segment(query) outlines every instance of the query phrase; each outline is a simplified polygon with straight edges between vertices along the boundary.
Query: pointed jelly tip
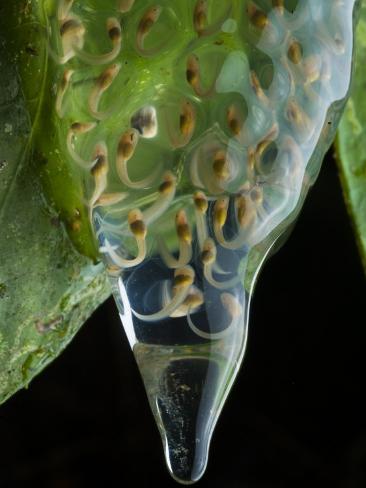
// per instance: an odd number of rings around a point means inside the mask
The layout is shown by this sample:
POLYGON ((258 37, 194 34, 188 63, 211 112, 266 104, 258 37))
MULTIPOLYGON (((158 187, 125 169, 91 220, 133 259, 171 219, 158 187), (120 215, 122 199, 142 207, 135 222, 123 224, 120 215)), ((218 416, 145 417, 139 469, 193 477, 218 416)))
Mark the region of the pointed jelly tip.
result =
POLYGON ((142 344, 135 346, 134 350, 144 381, 150 404, 163 441, 166 461, 170 473, 177 482, 187 485, 198 481, 204 473, 206 468, 210 441, 215 424, 221 410, 229 375, 232 370, 212 357, 208 348, 203 347, 197 355, 197 349, 194 354, 186 348, 178 352, 174 347, 148 346, 142 344))
POLYGON ((217 409, 215 405, 216 388, 212 389, 217 383, 218 367, 216 363, 205 358, 182 358, 172 361, 165 370, 160 380, 160 391, 155 400, 156 409, 155 411, 164 444, 166 461, 170 473, 175 480, 183 484, 191 484, 199 480, 204 473, 207 463, 209 444, 213 427, 213 420, 217 413, 217 409))

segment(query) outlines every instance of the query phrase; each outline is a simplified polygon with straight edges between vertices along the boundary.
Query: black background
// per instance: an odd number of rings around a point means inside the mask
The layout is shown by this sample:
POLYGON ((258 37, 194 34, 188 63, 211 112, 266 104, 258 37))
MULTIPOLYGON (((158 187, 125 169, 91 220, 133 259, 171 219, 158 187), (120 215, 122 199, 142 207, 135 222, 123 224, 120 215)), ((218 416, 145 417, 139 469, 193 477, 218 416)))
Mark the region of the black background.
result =
MULTIPOLYGON (((343 202, 335 165, 329 154, 319 179, 309 196, 296 227, 287 243, 266 265, 258 282, 252 306, 248 348, 243 366, 223 411, 214 435, 207 473, 198 486, 228 488, 316 487, 366 488, 366 398, 364 394, 366 366, 365 282, 352 231, 343 202)), ((165 468, 159 435, 148 406, 140 378, 113 303, 110 299, 88 321, 69 348, 26 390, 21 391, 0 408, 0 487, 79 488, 94 486, 105 487, 177 487, 165 468)))

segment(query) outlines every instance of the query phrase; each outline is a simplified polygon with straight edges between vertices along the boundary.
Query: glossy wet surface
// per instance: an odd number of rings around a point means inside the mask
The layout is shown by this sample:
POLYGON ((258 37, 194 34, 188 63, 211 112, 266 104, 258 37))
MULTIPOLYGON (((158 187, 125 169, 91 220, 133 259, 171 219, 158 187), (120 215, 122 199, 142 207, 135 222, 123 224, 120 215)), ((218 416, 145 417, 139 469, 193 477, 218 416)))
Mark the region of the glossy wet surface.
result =
POLYGON ((269 252, 273 250, 293 222, 320 167, 322 157, 332 140, 350 81, 353 46, 353 2, 308 0, 279 2, 243 0, 230 0, 215 4, 206 0, 117 3, 109 0, 101 7, 99 0, 88 3, 60 0, 48 14, 50 58, 58 70, 56 109, 60 122, 61 149, 83 178, 86 206, 109 274, 120 315, 143 378, 149 401, 163 441, 167 464, 174 478, 185 483, 198 480, 206 467, 208 447, 214 428, 245 353, 250 300, 256 275, 269 252), (98 32, 98 46, 92 37, 98 32))
MULTIPOLYGON (((245 365, 239 374, 215 431, 207 473, 200 483, 203 488, 295 488, 363 488, 366 484, 365 358, 366 330, 363 325, 365 288, 365 280, 344 205, 335 167, 329 160, 324 167, 317 185, 310 194, 299 222, 285 247, 266 264, 257 287, 252 308, 252 320, 245 365), (287 313, 273 322, 272 318, 285 296, 287 313)), ((97 312, 81 331, 70 346, 31 386, 0 407, 0 487, 5 488, 86 488, 92 486, 138 486, 142 488, 172 488, 176 486, 164 466, 159 435, 153 420, 139 374, 111 300, 97 312)))

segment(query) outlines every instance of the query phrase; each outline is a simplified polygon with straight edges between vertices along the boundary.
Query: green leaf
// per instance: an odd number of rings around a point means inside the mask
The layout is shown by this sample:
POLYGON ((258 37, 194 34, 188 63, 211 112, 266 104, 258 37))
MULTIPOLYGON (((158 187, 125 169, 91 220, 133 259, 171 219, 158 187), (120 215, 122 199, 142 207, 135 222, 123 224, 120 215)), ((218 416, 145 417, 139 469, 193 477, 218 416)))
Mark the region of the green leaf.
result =
MULTIPOLYGON (((59 215, 47 206, 41 190, 37 167, 40 162, 37 154, 32 156, 30 149, 42 95, 42 65, 45 59, 45 47, 40 40, 39 30, 43 27, 33 21, 26 24, 20 22, 20 27, 15 29, 11 38, 16 39, 17 47, 0 37, 0 260, 0 404, 21 387, 27 386, 31 379, 60 354, 95 308, 109 296, 110 290, 103 268, 75 251, 60 222, 59 215), (33 76, 33 92, 21 88, 18 73, 14 67, 17 60, 21 75, 33 76)), ((10 9, 20 12, 21 2, 15 2, 11 7, 1 7, 0 12, 9 25, 10 9)), ((6 35, 6 27, 0 25, 1 35, 6 35)), ((28 4, 24 1, 24 10, 28 4)))
POLYGON ((363 0, 356 38, 356 65, 352 93, 340 125, 336 144, 337 154, 345 200, 352 219, 364 266, 366 272, 366 99, 365 95, 366 91, 366 1, 363 0))

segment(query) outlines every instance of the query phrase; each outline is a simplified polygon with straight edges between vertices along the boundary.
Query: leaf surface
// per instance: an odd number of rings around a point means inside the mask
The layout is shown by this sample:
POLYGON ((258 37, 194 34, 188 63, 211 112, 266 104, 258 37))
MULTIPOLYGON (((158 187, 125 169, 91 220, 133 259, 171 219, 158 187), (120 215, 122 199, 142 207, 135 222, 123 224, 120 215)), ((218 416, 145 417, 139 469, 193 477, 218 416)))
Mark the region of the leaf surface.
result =
MULTIPOLYGON (((42 96, 42 65, 45 59, 45 46, 37 43, 41 38, 39 31, 43 27, 34 21, 15 29, 13 37, 23 48, 18 50, 21 61, 15 58, 13 46, 4 38, 0 38, 0 261, 0 404, 17 390, 28 385, 31 379, 60 354, 89 316, 111 293, 102 267, 75 251, 57 215, 45 202, 39 182, 37 165, 41 163, 35 154, 31 154, 31 144, 37 118, 37 112, 42 96), (23 90, 16 64, 20 67, 20 76, 22 70, 28 70, 27 76, 33 76, 33 90, 23 90)), ((6 35, 6 28, 1 28, 0 32, 6 35)), ((0 13, 4 14, 3 6, 0 13)))
POLYGON ((366 9, 366 1, 363 0, 356 38, 356 58, 355 71, 351 96, 339 127, 336 146, 341 179, 346 203, 353 222, 356 235, 364 266, 366 272, 366 95, 366 9))

